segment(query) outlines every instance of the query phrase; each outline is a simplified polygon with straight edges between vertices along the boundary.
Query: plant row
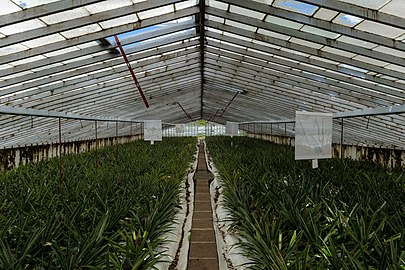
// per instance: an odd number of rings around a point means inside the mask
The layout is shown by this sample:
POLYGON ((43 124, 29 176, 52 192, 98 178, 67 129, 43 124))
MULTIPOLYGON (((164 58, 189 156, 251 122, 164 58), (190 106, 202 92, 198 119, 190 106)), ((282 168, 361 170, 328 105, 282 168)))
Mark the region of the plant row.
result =
POLYGON ((0 174, 0 269, 143 269, 150 268, 163 257, 159 247, 164 240, 161 236, 169 230, 179 202, 180 185, 187 173, 195 148, 195 138, 168 138, 152 146, 144 144, 141 156, 139 152, 139 142, 134 142, 132 159, 130 144, 108 147, 91 152, 63 157, 63 182, 60 190, 59 181, 59 162, 57 158, 28 165, 0 174), (96 158, 99 164, 96 168, 96 158))
POLYGON ((384 169, 372 163, 363 161, 344 160, 343 178, 340 177, 340 165, 338 159, 320 160, 318 169, 311 169, 306 161, 295 161, 293 147, 277 145, 264 141, 246 138, 211 137, 207 139, 209 153, 219 171, 223 183, 225 206, 229 209, 233 232, 243 239, 240 244, 246 254, 251 260, 253 269, 405 269, 405 176, 402 171, 384 169))

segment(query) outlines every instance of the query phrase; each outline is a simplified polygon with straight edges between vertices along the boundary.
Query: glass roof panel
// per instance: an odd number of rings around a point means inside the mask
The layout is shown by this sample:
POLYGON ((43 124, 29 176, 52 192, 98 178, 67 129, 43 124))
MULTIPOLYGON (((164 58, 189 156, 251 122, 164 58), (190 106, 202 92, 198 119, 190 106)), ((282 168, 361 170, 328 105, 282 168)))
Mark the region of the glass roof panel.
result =
POLYGON ((277 38, 278 39, 287 40, 291 37, 286 35, 280 34, 272 31, 264 30, 266 29, 261 29, 259 28, 257 32, 257 33, 265 35, 271 37, 277 38))
POLYGON ((86 9, 82 8, 77 8, 75 9, 66 11, 42 17, 40 19, 48 25, 58 23, 65 21, 87 16, 90 14, 86 9))
POLYGON ((333 48, 331 47, 326 46, 322 48, 322 52, 323 51, 331 53, 342 56, 343 57, 351 58, 355 56, 356 54, 342 50, 333 48))
POLYGON ((316 56, 312 56, 309 58, 314 59, 318 61, 321 61, 329 64, 338 65, 339 63, 335 61, 329 60, 325 58, 323 58, 316 56))
POLYGON ((337 39, 337 40, 341 42, 343 42, 354 45, 361 47, 368 48, 366 49, 371 49, 377 46, 376 44, 372 43, 357 39, 345 36, 342 36, 337 39))
MULTIPOLYGON (((190 22, 194 22, 194 16, 187 16, 189 17, 184 17, 177 20, 172 21, 160 24, 142 28, 132 31, 121 34, 118 35, 118 37, 122 43, 136 43, 138 40, 143 39, 143 35, 147 33, 152 33, 157 30, 162 29, 169 29, 180 24, 189 24, 190 22)), ((115 39, 114 37, 107 37, 106 39, 110 44, 114 45, 116 44, 115 39)), ((124 45, 123 47, 125 51, 126 50, 128 45, 124 45)), ((195 29, 191 29, 194 31, 195 33, 195 29)), ((186 32, 190 34, 190 31, 186 32)), ((167 38, 170 35, 166 35, 167 38)))
POLYGON ((205 15, 208 20, 218 22, 223 24, 225 23, 225 19, 223 18, 211 15, 207 15, 207 14, 205 15))
POLYGON ((295 29, 299 29, 304 25, 299 23, 293 22, 289 20, 284 19, 273 16, 268 15, 265 20, 267 22, 275 24, 286 27, 295 29))
POLYGON ((386 66, 388 63, 378 60, 368 57, 360 55, 358 55, 353 58, 353 59, 361 61, 367 63, 371 65, 380 66, 386 66))
POLYGON ((42 55, 37 55, 39 56, 35 56, 33 57, 27 58, 17 61, 12 62, 11 64, 14 66, 25 64, 36 61, 46 59, 46 57, 42 55))
POLYGON ((252 38, 248 38, 238 35, 231 33, 225 32, 223 33, 226 37, 227 36, 235 38, 246 41, 251 42, 252 40, 252 38))
POLYGON ((22 10, 16 4, 9 0, 0 0, 0 5, 1 7, 0 11, 0 15, 3 15, 19 11, 22 10))
POLYGON ((402 35, 405 31, 401 29, 378 23, 367 20, 365 20, 359 24, 355 27, 355 29, 360 30, 371 33, 384 36, 391 38, 396 38, 402 35))
POLYGON ((95 46, 97 46, 100 44, 96 41, 92 41, 92 42, 85 43, 77 45, 77 46, 79 49, 83 49, 95 46))
POLYGON ((379 46, 375 48, 372 50, 376 51, 392 55, 402 58, 405 58, 405 52, 403 51, 398 50, 390 48, 383 46, 379 46))
MULTIPOLYGON (((214 0, 208 0, 208 5, 212 7, 224 10, 228 10, 228 8, 229 4, 224 3, 214 0)), ((201 1, 203 0, 199 0, 201 1)))
POLYGON ((263 20, 265 15, 266 14, 262 13, 248 9, 244 8, 242 8, 238 6, 231 5, 230 8, 230 12, 250 17, 261 20, 263 20))
POLYGON ((305 46, 317 49, 321 49, 324 45, 308 41, 302 39, 294 38, 294 37, 290 39, 290 43, 291 42, 305 46))
POLYGON ((272 4, 274 0, 251 0, 253 1, 265 4, 271 5, 272 4))
POLYGON ((372 9, 377 9, 377 10, 383 6, 391 0, 340 0, 338 1, 344 2, 351 3, 351 4, 360 6, 372 9))
POLYGON ((321 8, 315 13, 314 17, 320 19, 328 21, 330 21, 334 18, 335 18, 338 13, 337 11, 330 10, 325 8, 321 8))
POLYGON ((44 54, 46 57, 51 57, 60 55, 79 50, 77 47, 69 47, 67 48, 51 52, 44 54))
POLYGON ((0 33, 1 33, 5 35, 10 35, 18 33, 23 32, 34 29, 47 26, 44 23, 37 19, 32 19, 32 20, 21 22, 6 26, 0 28, 0 33))
POLYGON ((21 44, 20 44, 9 45, 11 46, 1 47, 0 50, 0 56, 2 56, 18 52, 23 51, 28 49, 28 48, 21 44))
POLYGON ((120 7, 132 5, 133 3, 129 0, 106 0, 108 1, 104 1, 97 3, 85 6, 85 8, 89 13, 93 14, 106 11, 115 9, 120 7))
POLYGON ((3 70, 12 68, 13 66, 9 64, 2 64, 4 65, 0 65, 0 70, 3 70))
POLYGON ((158 16, 172 12, 174 12, 174 6, 172 5, 168 5, 166 6, 165 6, 153 9, 150 9, 146 11, 140 12, 138 12, 138 15, 141 21, 142 20, 149 18, 158 16))
POLYGON ((51 69, 55 67, 62 66, 64 65, 61 63, 57 63, 53 64, 37 68, 31 70, 34 72, 37 72, 42 70, 51 69))
POLYGON ((345 64, 340 64, 339 67, 352 70, 357 72, 366 73, 368 70, 353 66, 345 64))
POLYGON ((290 53, 301 56, 305 57, 309 57, 310 55, 311 54, 307 54, 297 51, 285 48, 281 48, 281 51, 289 52, 290 53))
POLYGON ((321 29, 306 25, 302 27, 301 31, 302 31, 320 36, 322 36, 331 39, 335 39, 339 37, 341 35, 339 34, 321 29))
POLYGON ((100 26, 104 29, 106 29, 118 26, 137 22, 138 20, 137 16, 134 14, 129 14, 131 15, 124 16, 99 23, 100 26))
POLYGON ((34 73, 31 71, 23 71, 25 72, 14 73, 7 76, 2 77, 3 80, 8 80, 14 78, 15 78, 26 75, 34 73))
POLYGON ((64 37, 68 39, 76 37, 85 35, 91 33, 100 31, 103 29, 97 24, 92 24, 90 25, 89 25, 66 31, 60 33, 64 36, 64 37))
POLYGON ((25 9, 27 8, 31 8, 32 7, 46 4, 58 1, 59 0, 13 0, 16 4, 25 9))
POLYGON ((252 43, 257 44, 268 47, 278 50, 282 47, 278 46, 277 46, 270 43, 258 40, 253 40, 252 43))
POLYGON ((356 25, 362 21, 363 19, 360 18, 355 16, 341 13, 331 22, 338 24, 350 27, 352 27, 356 25))
POLYGON ((59 34, 52 34, 54 35, 50 35, 34 39, 21 43, 29 48, 33 48, 61 41, 66 40, 59 34))
POLYGON ((255 32, 257 28, 252 26, 248 25, 233 21, 229 20, 226 20, 225 24, 227 25, 234 26, 234 27, 250 31, 255 32))
POLYGON ((197 0, 187 0, 189 1, 185 1, 178 3, 175 4, 175 10, 179 10, 183 9, 197 5, 197 0))
POLYGON ((382 12, 398 16, 403 17, 404 17, 405 12, 405 8, 404 1, 402 0, 392 0, 378 11, 382 12))
POLYGON ((293 0, 276 0, 274 1, 273 6, 287 10, 307 15, 312 15, 318 8, 317 6, 300 2, 293 0))

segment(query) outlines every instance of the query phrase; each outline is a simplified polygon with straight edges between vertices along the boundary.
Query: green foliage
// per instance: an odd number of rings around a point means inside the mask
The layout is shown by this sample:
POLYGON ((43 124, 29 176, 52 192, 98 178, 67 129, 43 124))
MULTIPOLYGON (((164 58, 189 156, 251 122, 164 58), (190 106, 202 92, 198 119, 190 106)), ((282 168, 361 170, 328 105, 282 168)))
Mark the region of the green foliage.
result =
POLYGON ((293 148, 248 138, 210 137, 207 141, 209 151, 221 175, 224 185, 224 193, 225 205, 231 212, 232 229, 244 239, 240 244, 246 254, 252 261, 251 269, 390 269, 394 270, 405 269, 405 177, 401 171, 385 169, 368 162, 344 160, 344 180, 340 180, 339 159, 321 160, 319 169, 307 169, 306 161, 295 161, 293 148))
POLYGON ((0 174, 0 269, 144 269, 152 266, 162 257, 156 249, 163 242, 162 235, 169 230, 179 201, 180 184, 187 172, 195 149, 195 138, 166 138, 163 142, 153 145, 143 144, 142 160, 138 153, 139 141, 133 144, 133 159, 130 158, 130 144, 120 145, 117 156, 115 146, 99 149, 99 166, 96 170, 96 156, 95 151, 83 154, 67 156, 63 157, 63 180, 62 193, 59 190, 58 158, 28 165, 0 174))

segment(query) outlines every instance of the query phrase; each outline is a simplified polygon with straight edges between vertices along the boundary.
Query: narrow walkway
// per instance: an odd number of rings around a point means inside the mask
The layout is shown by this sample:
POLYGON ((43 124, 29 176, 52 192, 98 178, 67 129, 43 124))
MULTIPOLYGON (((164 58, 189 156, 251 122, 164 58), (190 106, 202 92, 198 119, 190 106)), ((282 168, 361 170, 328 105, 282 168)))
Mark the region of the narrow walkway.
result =
POLYGON ((192 225, 188 269, 191 270, 217 270, 218 268, 217 250, 213 225, 212 211, 209 187, 209 183, 213 179, 213 175, 207 169, 204 150, 204 144, 199 144, 199 153, 197 167, 197 171, 194 176, 195 188, 195 197, 192 225))

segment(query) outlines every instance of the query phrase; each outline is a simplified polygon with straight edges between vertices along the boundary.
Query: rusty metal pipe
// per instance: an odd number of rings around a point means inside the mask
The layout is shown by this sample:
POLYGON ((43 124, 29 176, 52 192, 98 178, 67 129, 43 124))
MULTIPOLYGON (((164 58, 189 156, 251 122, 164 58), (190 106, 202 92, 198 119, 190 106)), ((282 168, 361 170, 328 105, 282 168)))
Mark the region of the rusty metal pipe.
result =
POLYGON ((119 49, 129 70, 134 82, 137 87, 139 92, 146 107, 147 108, 149 108, 149 105, 147 100, 137 79, 128 59, 117 36, 115 34, 114 36, 115 40, 119 49))

